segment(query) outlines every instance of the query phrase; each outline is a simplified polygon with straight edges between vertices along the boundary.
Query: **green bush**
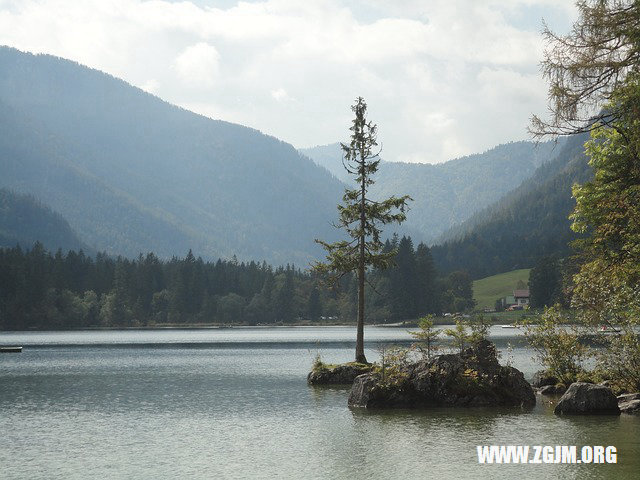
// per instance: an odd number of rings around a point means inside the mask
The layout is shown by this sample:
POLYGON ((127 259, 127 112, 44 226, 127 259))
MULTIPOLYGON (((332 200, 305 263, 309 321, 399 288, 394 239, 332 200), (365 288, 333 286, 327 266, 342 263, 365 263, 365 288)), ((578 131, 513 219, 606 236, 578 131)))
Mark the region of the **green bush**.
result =
POLYGON ((536 353, 535 357, 545 368, 548 373, 556 377, 563 383, 568 385, 576 381, 581 375, 585 375, 584 363, 591 354, 588 347, 579 340, 584 334, 579 325, 568 325, 568 318, 558 309, 554 307, 547 309, 538 319, 537 324, 529 321, 520 323, 526 339, 536 353))

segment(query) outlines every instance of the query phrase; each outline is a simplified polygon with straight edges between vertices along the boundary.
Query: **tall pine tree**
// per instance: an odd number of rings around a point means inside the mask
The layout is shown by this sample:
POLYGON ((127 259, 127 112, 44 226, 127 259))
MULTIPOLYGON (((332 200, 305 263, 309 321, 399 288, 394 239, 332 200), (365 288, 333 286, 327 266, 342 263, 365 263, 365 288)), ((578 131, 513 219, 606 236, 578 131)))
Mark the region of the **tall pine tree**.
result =
POLYGON ((358 280, 358 303, 356 349, 355 358, 357 362, 367 363, 364 352, 365 290, 365 275, 368 267, 383 269, 389 266, 394 252, 383 253, 384 243, 380 239, 381 231, 379 225, 405 221, 408 196, 397 197, 393 196, 385 200, 375 201, 367 196, 370 186, 374 183, 373 176, 377 170, 379 162, 379 151, 373 151, 377 146, 377 126, 366 119, 367 105, 361 96, 351 108, 355 115, 351 128, 351 140, 349 144, 341 144, 343 152, 343 163, 348 173, 355 176, 357 188, 344 190, 343 203, 338 206, 339 220, 337 227, 345 230, 351 239, 330 244, 321 240, 317 240, 327 251, 327 263, 315 263, 315 270, 324 274, 330 273, 335 280, 350 272, 356 272, 358 280))

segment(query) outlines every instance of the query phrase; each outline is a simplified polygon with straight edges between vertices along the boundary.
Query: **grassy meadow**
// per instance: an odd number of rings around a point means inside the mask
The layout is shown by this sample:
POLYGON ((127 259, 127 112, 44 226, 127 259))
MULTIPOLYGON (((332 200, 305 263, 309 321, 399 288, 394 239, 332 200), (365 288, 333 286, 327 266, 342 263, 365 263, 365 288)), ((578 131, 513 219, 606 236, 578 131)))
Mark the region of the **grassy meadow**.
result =
POLYGON ((530 269, 520 269, 480 279, 473 282, 473 288, 474 298, 477 302, 477 309, 488 308, 493 308, 497 299, 513 294, 513 291, 520 279, 526 284, 528 283, 530 269))

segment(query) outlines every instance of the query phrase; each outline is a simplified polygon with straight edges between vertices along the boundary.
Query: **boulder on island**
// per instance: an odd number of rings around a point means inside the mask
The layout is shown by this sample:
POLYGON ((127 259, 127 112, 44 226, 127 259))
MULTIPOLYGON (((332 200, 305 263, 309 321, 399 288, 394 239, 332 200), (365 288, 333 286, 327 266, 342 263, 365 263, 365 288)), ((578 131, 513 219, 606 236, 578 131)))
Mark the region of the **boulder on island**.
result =
POLYGON ((538 393, 542 395, 561 395, 565 393, 567 389, 564 384, 560 383, 556 385, 546 385, 538 389, 538 393))
POLYGON ((620 415, 620 409, 618 406, 618 401, 611 389, 605 386, 581 382, 577 382, 570 385, 567 390, 558 402, 554 410, 555 414, 583 415, 588 414, 601 414, 620 415))
POLYGON ((338 365, 332 365, 321 363, 314 365, 313 370, 308 374, 307 379, 308 384, 313 385, 351 385, 356 377, 371 371, 372 365, 361 363, 352 362, 338 365))
POLYGON ((640 414, 640 393, 633 393, 629 394, 625 394, 617 396, 618 406, 622 413, 631 414, 640 414))
POLYGON ((541 388, 547 386, 556 386, 561 381, 556 377, 544 370, 541 370, 536 372, 533 376, 531 383, 533 387, 537 388, 541 388))
POLYGON ((348 401, 349 407, 378 408, 417 408, 440 407, 513 406, 534 406, 536 402, 534 391, 521 372, 513 367, 499 365, 494 344, 486 340, 482 340, 460 354, 446 354, 404 366, 395 374, 393 379, 384 378, 379 371, 358 376, 354 381, 348 401))

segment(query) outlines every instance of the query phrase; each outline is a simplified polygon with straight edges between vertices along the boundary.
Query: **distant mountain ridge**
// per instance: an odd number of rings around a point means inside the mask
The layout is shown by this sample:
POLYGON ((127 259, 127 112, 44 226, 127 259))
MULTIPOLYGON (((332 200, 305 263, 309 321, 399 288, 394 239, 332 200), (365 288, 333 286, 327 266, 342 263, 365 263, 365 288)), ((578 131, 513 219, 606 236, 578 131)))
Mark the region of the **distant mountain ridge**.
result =
MULTIPOLYGON (((294 262, 302 268, 325 254, 313 238, 334 241, 341 235, 331 224, 337 217, 336 205, 342 199, 345 183, 307 157, 321 154, 341 164, 338 144, 329 149, 296 151, 291 145, 253 129, 197 115, 162 100, 109 75, 57 57, 24 53, 6 46, 0 50, 0 187, 31 195, 66 219, 81 243, 92 250, 133 257, 149 250, 164 258, 183 255, 190 249, 207 259, 238 257, 242 260, 266 260, 274 265, 294 262)), ((384 234, 409 234, 417 241, 433 241, 448 229, 465 220, 530 177, 537 166, 558 154, 551 144, 541 144, 536 150, 531 142, 516 142, 438 165, 382 162, 372 192, 374 198, 408 194, 414 198, 406 223, 399 228, 386 228, 384 234)))
POLYGON ((436 264, 441 271, 448 272, 463 269, 469 271, 474 279, 523 268, 531 268, 540 257, 550 255, 564 257, 571 254, 569 243, 578 237, 570 228, 569 216, 576 204, 570 189, 574 183, 582 184, 592 178, 593 173, 584 153, 584 144, 588 139, 588 134, 578 134, 567 139, 556 159, 540 166, 531 178, 496 202, 442 235, 438 244, 432 247, 432 253, 436 264))
MULTIPOLYGON (((537 167, 555 158, 561 149, 564 140, 560 140, 558 144, 551 142, 537 143, 522 141, 500 145, 480 154, 470 155, 439 164, 407 163, 381 161, 371 192, 373 198, 380 199, 391 195, 408 194, 415 200, 410 205, 411 210, 406 223, 407 227, 420 233, 422 241, 433 242, 447 230, 472 216, 476 212, 489 205, 517 187, 534 173, 537 167)), ((346 183, 351 180, 343 168, 340 143, 299 150, 346 183)))
POLYGON ((45 55, 33 55, 6 47, 0 47, 0 171, 0 186, 34 195, 64 216, 83 241, 99 251, 130 256, 151 250, 163 257, 182 255, 190 248, 208 258, 237 256, 242 259, 264 259, 277 264, 296 262, 302 266, 322 253, 314 238, 335 239, 338 234, 329 223, 335 218, 335 204, 342 194, 343 185, 288 144, 249 128, 203 117, 167 103, 116 78, 63 59, 45 55))

